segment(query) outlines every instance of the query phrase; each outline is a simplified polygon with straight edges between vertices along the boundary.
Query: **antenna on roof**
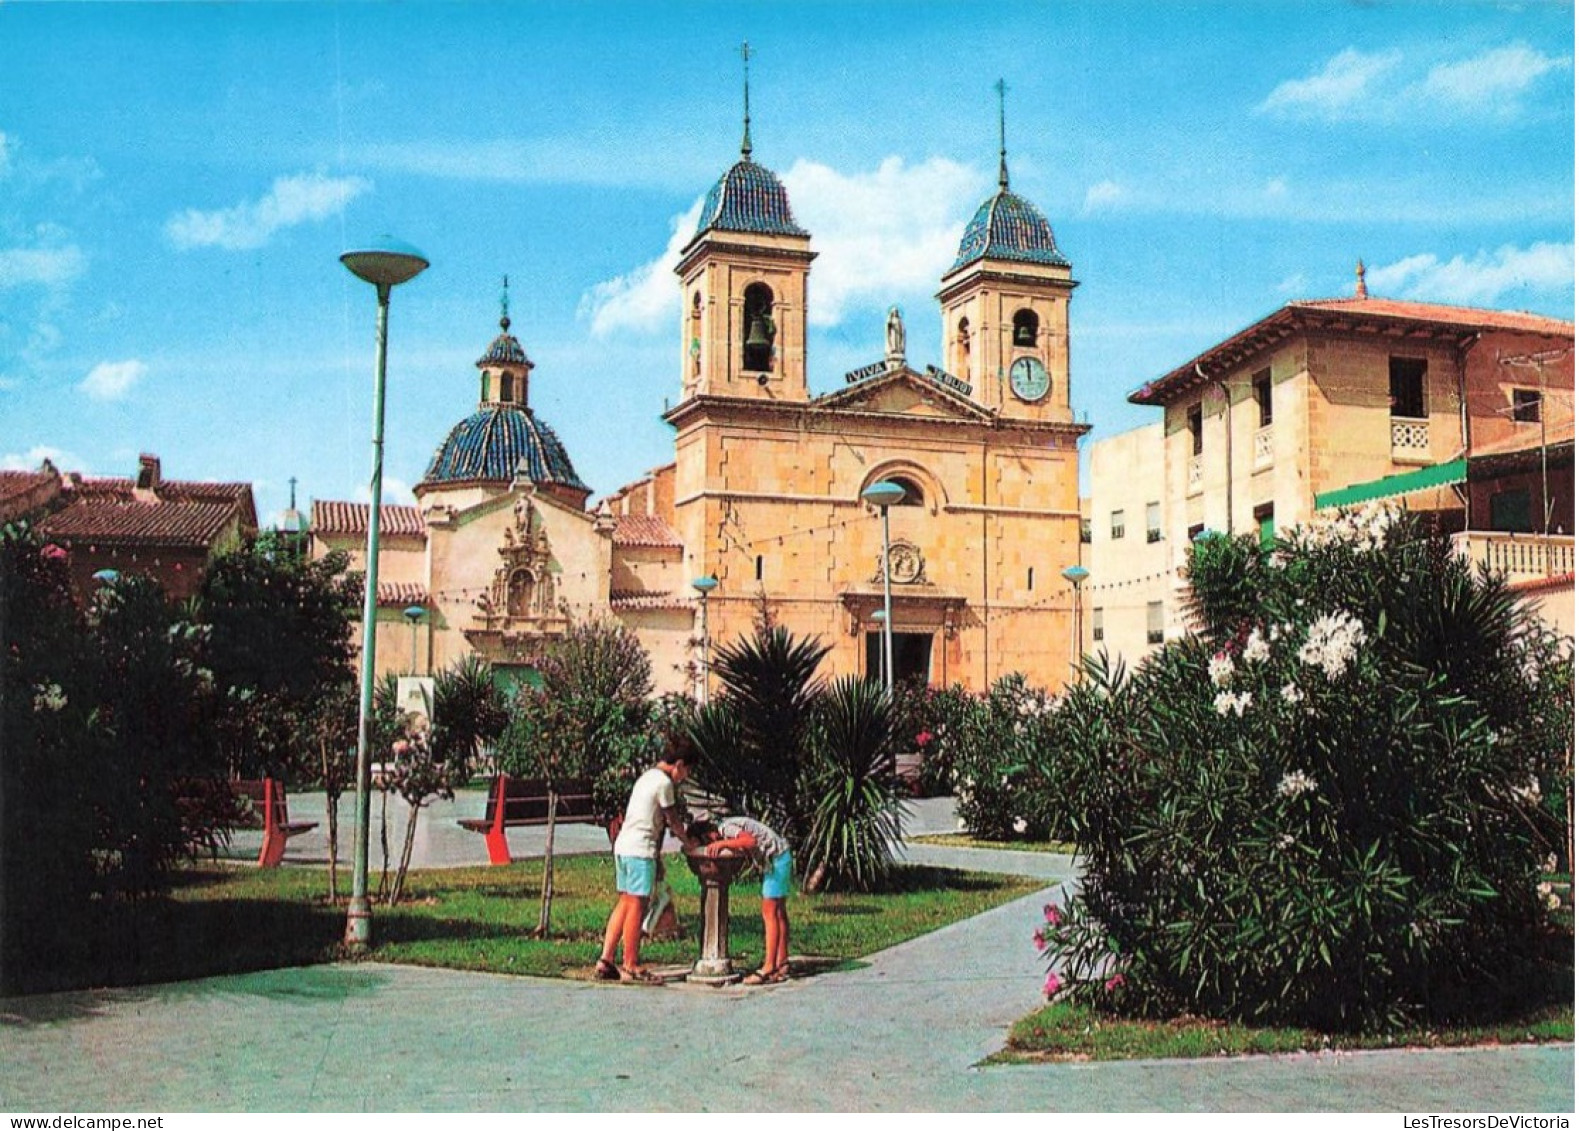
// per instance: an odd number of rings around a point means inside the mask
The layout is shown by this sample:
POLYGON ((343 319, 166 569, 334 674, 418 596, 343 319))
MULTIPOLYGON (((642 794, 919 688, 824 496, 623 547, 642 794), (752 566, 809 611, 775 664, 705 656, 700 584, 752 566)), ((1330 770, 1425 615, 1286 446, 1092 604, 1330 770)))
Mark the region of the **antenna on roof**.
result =
POLYGON ((1001 77, 995 84, 994 89, 998 92, 1000 107, 1000 160, 999 181, 1000 189, 1007 190, 1009 185, 1009 179, 1006 158, 1005 101, 1007 86, 1001 77))
POLYGON ((744 130, 741 151, 742 159, 749 161, 751 157, 752 147, 750 132, 749 87, 749 60, 751 56, 751 50, 748 42, 743 42, 741 48, 744 76, 744 130))

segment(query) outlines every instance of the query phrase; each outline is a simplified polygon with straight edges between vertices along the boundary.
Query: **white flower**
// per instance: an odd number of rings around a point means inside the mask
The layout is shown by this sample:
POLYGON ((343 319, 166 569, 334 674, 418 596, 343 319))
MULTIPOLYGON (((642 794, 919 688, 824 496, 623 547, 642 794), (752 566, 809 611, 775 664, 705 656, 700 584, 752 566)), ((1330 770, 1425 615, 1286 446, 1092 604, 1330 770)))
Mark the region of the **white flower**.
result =
POLYGON ((1025 818, 1016 818, 1013 823, 1013 829, 1016 834, 1024 834, 1028 826, 1025 818))
POLYGON ((1301 689, 1295 683, 1290 683, 1283 686, 1280 693, 1283 700, 1290 704, 1297 704, 1303 701, 1305 697, 1301 689))
POLYGON ((67 706, 67 698, 62 688, 57 683, 51 683, 47 685, 35 685, 34 711, 41 713, 45 711, 58 712, 67 706))
POLYGON ((1511 795, 1515 800, 1524 804, 1533 805, 1538 804, 1541 798, 1541 791, 1540 784, 1537 778, 1531 777, 1525 786, 1515 787, 1511 790, 1511 795))
POLYGON ((1251 632, 1246 642, 1243 652, 1244 659, 1248 662, 1260 662, 1266 660, 1270 655, 1270 647, 1266 639, 1262 635, 1258 628, 1251 632))
POLYGON ((1316 789, 1316 782, 1301 770, 1297 770, 1281 778, 1277 790, 1280 797, 1291 798, 1316 789))
POLYGON ((1304 663, 1321 668, 1330 681, 1340 677, 1357 655, 1359 647, 1368 638, 1359 619, 1346 612, 1323 614, 1310 625, 1305 643, 1300 647, 1299 658, 1304 663))
POLYGON ((1235 669, 1232 658, 1224 653, 1218 653, 1212 657, 1208 664, 1209 679, 1213 686, 1226 687, 1231 680, 1235 669))
POLYGON ((1249 691, 1237 694, 1225 691, 1219 693, 1214 700, 1214 707, 1219 714, 1225 716, 1232 712, 1236 717, 1242 717, 1245 711, 1251 704, 1254 698, 1249 691))
POLYGON ((966 820, 962 817, 958 817, 956 822, 958 830, 966 830, 966 820))
POLYGON ((1280 850, 1286 850, 1292 846, 1295 842, 1294 836, 1285 833, 1279 837, 1276 843, 1276 848, 1280 850))

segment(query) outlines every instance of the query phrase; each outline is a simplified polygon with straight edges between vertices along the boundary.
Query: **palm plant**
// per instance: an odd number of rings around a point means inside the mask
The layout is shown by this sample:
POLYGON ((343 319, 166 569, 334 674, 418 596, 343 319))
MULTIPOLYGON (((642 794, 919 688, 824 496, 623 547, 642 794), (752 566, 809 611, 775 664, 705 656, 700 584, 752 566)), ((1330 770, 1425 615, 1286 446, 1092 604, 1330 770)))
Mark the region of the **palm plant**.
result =
POLYGON ((896 718, 888 693, 877 683, 851 675, 833 682, 818 702, 811 736, 815 757, 808 783, 813 804, 810 829, 803 848, 807 870, 806 890, 815 892, 829 885, 871 889, 890 872, 901 837, 902 802, 895 770, 896 718))

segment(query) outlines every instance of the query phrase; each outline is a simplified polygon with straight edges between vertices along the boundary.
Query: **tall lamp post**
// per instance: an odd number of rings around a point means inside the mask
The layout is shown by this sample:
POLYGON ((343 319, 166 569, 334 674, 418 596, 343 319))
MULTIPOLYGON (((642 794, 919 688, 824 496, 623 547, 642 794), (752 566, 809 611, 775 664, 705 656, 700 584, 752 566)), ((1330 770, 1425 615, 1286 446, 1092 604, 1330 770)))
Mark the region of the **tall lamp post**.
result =
POLYGON ((345 252, 339 259, 352 274, 377 288, 377 309, 372 464, 364 597, 358 736, 353 884, 344 939, 352 948, 364 948, 371 943, 371 910, 368 894, 368 855, 370 804, 370 725, 373 701, 378 560, 381 507, 388 306, 391 288, 414 278, 430 265, 426 257, 413 247, 386 235, 378 238, 368 248, 345 252))
POLYGON ((720 584, 715 576, 707 575, 692 580, 692 587, 700 596, 701 643, 702 651, 701 674, 701 704, 707 706, 709 695, 710 642, 708 624, 708 597, 720 584))
POLYGON ((424 607, 417 605, 413 605, 403 609, 403 616, 410 623, 412 631, 411 672, 413 676, 418 674, 417 662, 418 648, 418 626, 426 612, 424 607))
POLYGON ((1071 648, 1071 667, 1075 678, 1079 678, 1080 670, 1079 658, 1083 645, 1083 604, 1081 594, 1082 585, 1089 575, 1089 571, 1082 566, 1074 565, 1064 569, 1061 574, 1072 586, 1074 607, 1073 634, 1071 648))
POLYGON ((862 498, 880 509, 882 520, 883 542, 882 571, 884 604, 883 611, 884 686, 888 692, 892 692, 894 676, 892 644, 892 597, 891 593, 889 508, 898 503, 905 497, 905 489, 897 484, 887 480, 874 483, 862 492, 862 498))
MULTIPOLYGON (((886 632, 887 616, 884 609, 878 609, 873 612, 871 619, 877 624, 880 633, 886 632)), ((879 679, 888 687, 887 663, 880 648, 879 661, 879 679)))

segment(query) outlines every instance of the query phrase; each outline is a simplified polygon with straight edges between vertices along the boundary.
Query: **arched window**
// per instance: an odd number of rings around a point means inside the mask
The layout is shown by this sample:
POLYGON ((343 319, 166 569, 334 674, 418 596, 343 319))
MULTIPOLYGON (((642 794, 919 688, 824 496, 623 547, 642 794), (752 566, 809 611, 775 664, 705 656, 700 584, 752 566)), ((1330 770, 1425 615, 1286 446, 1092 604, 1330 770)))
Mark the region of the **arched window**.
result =
POLYGON ((902 488, 905 493, 903 498, 893 505, 903 507, 907 506, 920 507, 925 505, 924 495, 914 480, 901 475, 888 476, 888 481, 902 488))
POLYGON ((766 372, 772 369, 773 344, 776 338, 776 327, 772 318, 773 292, 764 283, 752 283, 744 292, 743 324, 745 333, 742 355, 742 368, 755 372, 766 372))
POLYGON ((500 401, 507 403, 513 401, 514 397, 514 376, 508 373, 503 373, 500 377, 500 401))
POLYGON ((523 568, 513 572, 509 577, 507 600, 507 616, 514 618, 531 616, 535 584, 535 579, 531 571, 523 568))
POLYGON ((1013 344, 1017 347, 1035 347, 1039 326, 1039 320, 1035 312, 1029 309, 1021 309, 1015 313, 1013 320, 1013 344))
POLYGON ((956 371, 958 376, 968 380, 970 376, 970 327, 968 318, 961 317, 957 327, 957 354, 956 371))

